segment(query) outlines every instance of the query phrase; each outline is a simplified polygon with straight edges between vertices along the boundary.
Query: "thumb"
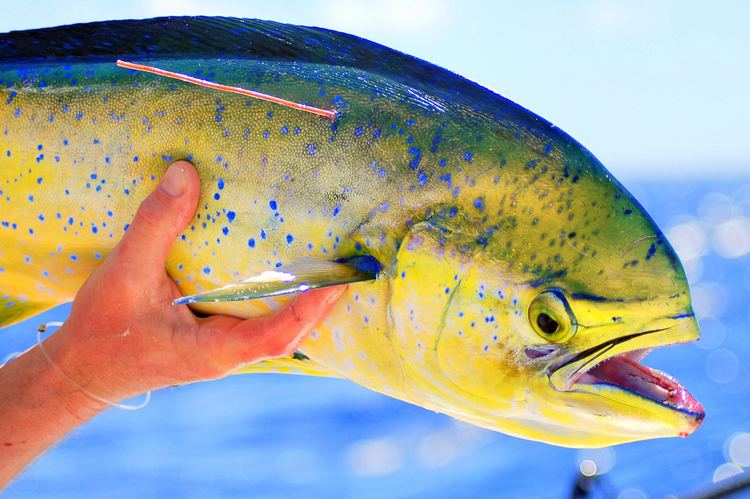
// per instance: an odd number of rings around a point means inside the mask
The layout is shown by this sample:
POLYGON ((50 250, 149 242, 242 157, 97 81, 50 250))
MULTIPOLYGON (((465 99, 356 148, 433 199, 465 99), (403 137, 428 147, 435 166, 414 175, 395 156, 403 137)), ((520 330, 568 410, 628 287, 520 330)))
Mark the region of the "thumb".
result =
POLYGON ((193 165, 185 161, 179 161, 171 165, 161 180, 159 185, 141 204, 128 230, 118 246, 118 256, 134 264, 131 270, 142 275, 146 273, 154 276, 163 273, 165 260, 177 235, 182 231, 195 212, 199 196, 200 182, 198 175, 193 165))

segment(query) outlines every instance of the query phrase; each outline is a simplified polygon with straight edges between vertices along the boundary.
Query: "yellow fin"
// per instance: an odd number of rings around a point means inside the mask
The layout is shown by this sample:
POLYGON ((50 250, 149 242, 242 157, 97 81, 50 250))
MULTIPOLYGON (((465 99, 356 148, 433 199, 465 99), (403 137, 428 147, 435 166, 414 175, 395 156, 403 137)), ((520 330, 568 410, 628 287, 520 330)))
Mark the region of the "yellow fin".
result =
POLYGON ((268 373, 273 373, 292 374, 325 377, 341 377, 343 376, 323 366, 300 352, 295 352, 292 356, 284 358, 274 359, 251 364, 239 369, 233 374, 268 373))

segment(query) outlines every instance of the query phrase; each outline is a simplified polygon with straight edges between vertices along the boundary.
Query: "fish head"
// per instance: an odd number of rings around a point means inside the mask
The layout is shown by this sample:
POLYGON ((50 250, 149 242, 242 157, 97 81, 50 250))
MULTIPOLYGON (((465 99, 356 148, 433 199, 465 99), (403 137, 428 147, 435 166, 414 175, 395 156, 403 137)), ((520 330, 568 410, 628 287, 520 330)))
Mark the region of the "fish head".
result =
POLYGON ((544 174, 529 176, 512 191, 480 186, 464 202, 435 209, 432 216, 412 226, 400 245, 392 277, 392 294, 389 312, 396 348, 406 379, 412 380, 409 391, 422 397, 422 404, 475 424, 516 436, 564 446, 598 447, 657 437, 684 436, 695 430, 704 417, 701 405, 673 377, 639 363, 652 348, 695 341, 699 336, 685 273, 672 247, 643 207, 586 151, 573 157, 550 158, 544 174))

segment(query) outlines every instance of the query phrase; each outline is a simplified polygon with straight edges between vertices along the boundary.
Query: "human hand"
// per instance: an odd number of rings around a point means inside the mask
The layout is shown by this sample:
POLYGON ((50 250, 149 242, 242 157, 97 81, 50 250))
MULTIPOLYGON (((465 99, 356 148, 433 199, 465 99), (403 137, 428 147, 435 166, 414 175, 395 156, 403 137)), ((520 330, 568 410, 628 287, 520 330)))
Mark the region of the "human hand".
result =
MULTIPOLYGON (((227 316, 196 317, 186 306, 172 306, 173 300, 181 296, 177 286, 165 273, 165 261, 175 238, 192 218, 198 201, 199 179, 193 165, 183 161, 172 165, 157 189, 144 201, 126 234, 106 260, 89 278, 77 294, 70 316, 60 330, 45 342, 45 349, 53 360, 68 376, 90 392, 108 400, 118 401, 157 388, 226 376, 244 364, 291 354, 302 339, 329 310, 344 287, 322 289, 301 294, 287 307, 274 315, 244 320, 227 316)), ((90 405, 97 410, 102 409, 101 404, 90 399, 90 405)))

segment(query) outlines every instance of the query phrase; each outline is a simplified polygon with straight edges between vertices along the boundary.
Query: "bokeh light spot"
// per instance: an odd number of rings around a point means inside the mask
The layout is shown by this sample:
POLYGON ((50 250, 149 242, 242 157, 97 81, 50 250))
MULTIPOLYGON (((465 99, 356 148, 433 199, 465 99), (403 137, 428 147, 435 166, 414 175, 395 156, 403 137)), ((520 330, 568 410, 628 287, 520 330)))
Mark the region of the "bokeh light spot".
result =
POLYGON ((743 469, 739 466, 733 463, 723 463, 716 468, 713 475, 713 483, 715 483, 737 475, 743 473, 743 469))
POLYGON ((750 433, 741 433, 732 437, 729 442, 728 449, 729 459, 740 466, 746 467, 750 466, 750 433))
POLYGON ((709 378, 716 383, 728 383, 734 380, 740 372, 740 363, 738 358, 732 351, 725 349, 718 349, 709 353, 706 359, 706 372, 709 378))

